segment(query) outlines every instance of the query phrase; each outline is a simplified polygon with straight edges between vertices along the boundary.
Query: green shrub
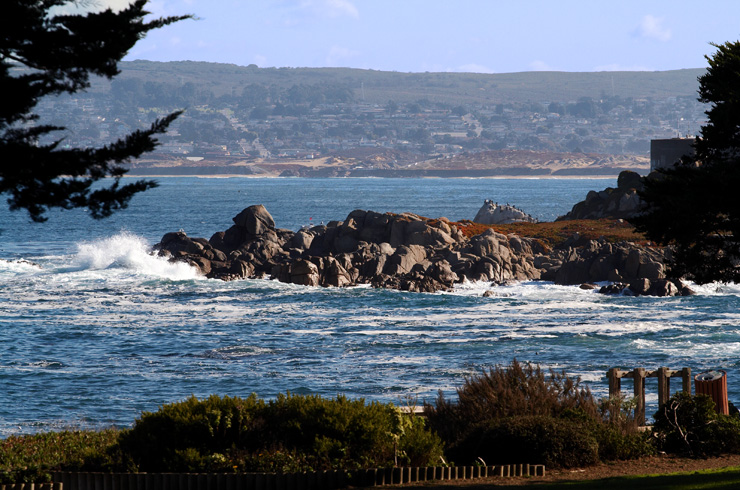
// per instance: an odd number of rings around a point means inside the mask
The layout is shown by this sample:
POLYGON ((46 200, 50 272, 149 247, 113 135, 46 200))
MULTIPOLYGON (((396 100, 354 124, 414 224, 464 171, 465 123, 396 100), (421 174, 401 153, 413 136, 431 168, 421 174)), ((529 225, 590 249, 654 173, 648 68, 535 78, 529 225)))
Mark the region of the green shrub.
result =
POLYGON ((246 399, 235 397, 213 395, 204 400, 191 397, 181 402, 164 405, 156 412, 143 412, 141 417, 136 421, 133 428, 122 435, 120 447, 139 471, 194 471, 207 466, 207 456, 216 453, 220 454, 225 453, 236 447, 248 447, 250 443, 250 432, 253 428, 255 416, 263 404, 253 395, 246 399))
POLYGON ((644 456, 655 454, 656 450, 653 438, 649 432, 639 430, 632 411, 633 403, 622 400, 602 400, 600 407, 601 413, 599 418, 578 410, 570 410, 563 413, 561 417, 578 423, 583 431, 595 439, 598 445, 598 455, 600 461, 622 460, 634 459, 644 456), (608 412, 603 411, 608 407, 608 412))
POLYGON ((107 471, 120 465, 116 448, 120 431, 111 429, 100 431, 68 431, 19 436, 12 436, 0 441, 0 483, 33 482, 51 482, 51 472, 57 470, 107 471))
POLYGON ((398 463, 399 465, 416 467, 433 466, 439 464, 439 459, 443 454, 443 445, 439 436, 428 429, 425 419, 412 414, 404 417, 404 431, 400 439, 398 447, 400 457, 398 463))
POLYGON ((685 454, 702 457, 724 453, 740 453, 740 420, 736 417, 718 414, 715 409, 715 404, 711 398, 706 395, 701 394, 694 396, 681 392, 672 396, 654 415, 655 422, 653 431, 658 441, 660 449, 668 453, 685 454))
POLYGON ((392 465, 398 459, 405 461, 435 461, 441 453, 441 444, 420 419, 402 415, 399 409, 391 404, 369 403, 340 396, 335 399, 327 399, 317 396, 282 394, 267 403, 253 395, 246 399, 212 396, 202 401, 192 397, 182 402, 162 406, 159 411, 152 413, 145 412, 121 438, 121 450, 139 471, 263 471, 287 472, 344 468, 348 469, 392 465))
POLYGON ((334 399, 326 399, 319 396, 281 395, 265 405, 262 415, 264 421, 262 437, 277 447, 289 450, 295 449, 306 455, 312 466, 317 469, 366 467, 387 465, 394 460, 396 444, 402 433, 402 423, 399 410, 391 404, 384 405, 376 402, 368 404, 363 400, 350 400, 341 395, 334 399))
POLYGON ((569 377, 563 372, 550 371, 548 377, 539 366, 528 363, 522 364, 514 360, 508 367, 497 366, 488 372, 466 379, 462 387, 457 389, 458 399, 456 403, 446 400, 441 391, 434 405, 425 404, 425 413, 432 429, 438 433, 446 443, 451 444, 460 438, 465 436, 470 427, 496 419, 518 416, 557 416, 567 410, 578 409, 597 416, 597 403, 587 387, 582 387, 578 378, 574 379, 569 377))
POLYGON ((529 416, 507 417, 494 420, 480 425, 468 432, 467 436, 450 449, 449 455, 456 461, 473 461, 479 457, 490 464, 513 464, 517 463, 544 464, 550 467, 572 467, 590 465, 598 462, 598 443, 593 435, 582 429, 582 425, 575 421, 540 415, 529 416))

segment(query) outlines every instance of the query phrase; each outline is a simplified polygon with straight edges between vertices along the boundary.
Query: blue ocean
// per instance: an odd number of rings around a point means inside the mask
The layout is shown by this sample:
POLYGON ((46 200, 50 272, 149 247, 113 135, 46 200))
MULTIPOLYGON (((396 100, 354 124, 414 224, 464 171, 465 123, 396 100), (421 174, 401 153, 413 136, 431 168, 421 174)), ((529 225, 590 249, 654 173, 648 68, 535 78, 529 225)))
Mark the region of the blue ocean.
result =
MULTIPOLYGON (((0 436, 61 429, 130 426, 142 411, 155 411, 161 404, 213 394, 270 398, 285 392, 357 398, 398 403, 433 401, 439 390, 450 396, 466 377, 515 358, 580 376, 597 395, 607 395, 606 371, 610 368, 659 367, 727 370, 730 401, 740 400, 740 286, 715 284, 696 287, 696 296, 675 298, 606 296, 572 287, 533 282, 494 287, 494 296, 482 297, 490 283, 465 283, 448 293, 412 293, 357 287, 344 289, 303 287, 266 280, 219 281, 202 278, 186 265, 169 263, 148 253, 165 232, 184 230, 190 237, 206 237, 229 227, 233 216, 251 204, 264 204, 280 228, 296 230, 302 226, 343 219, 356 208, 381 212, 412 212, 424 216, 471 220, 486 199, 516 205, 541 220, 554 220, 590 191, 616 185, 615 179, 571 180, 537 179, 316 179, 161 178, 159 187, 135 197, 128 209, 99 222, 80 211, 52 211, 46 224, 35 224, 23 213, 0 208, 0 436)), ((647 380, 648 415, 657 408, 657 380, 647 380)), ((672 392, 680 387, 680 380, 673 380, 672 392)), ((622 387, 631 393, 629 380, 622 387)))

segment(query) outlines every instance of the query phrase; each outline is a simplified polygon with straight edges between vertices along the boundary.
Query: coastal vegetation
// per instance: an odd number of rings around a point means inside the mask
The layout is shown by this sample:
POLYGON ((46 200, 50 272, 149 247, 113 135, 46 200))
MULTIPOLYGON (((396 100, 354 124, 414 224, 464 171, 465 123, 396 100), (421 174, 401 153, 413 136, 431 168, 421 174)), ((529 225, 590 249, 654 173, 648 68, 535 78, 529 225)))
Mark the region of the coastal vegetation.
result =
POLYGON ((579 379, 570 377, 564 373, 550 370, 548 374, 537 365, 520 363, 514 360, 508 367, 499 366, 467 379, 461 388, 457 388, 457 401, 447 400, 441 392, 435 403, 425 405, 425 411, 431 427, 444 439, 447 455, 458 463, 469 463, 480 457, 485 460, 504 464, 527 460, 550 467, 568 467, 587 466, 600 461, 630 459, 654 453, 655 449, 647 432, 641 432, 631 410, 631 405, 623 400, 597 400, 587 387, 582 386, 579 379))
POLYGON ((443 453, 441 439, 429 429, 423 416, 404 413, 394 405, 348 399, 342 396, 331 399, 310 395, 296 395, 288 393, 268 401, 252 396, 245 398, 214 395, 202 400, 191 397, 183 401, 161 406, 157 412, 143 412, 130 429, 97 431, 69 431, 10 437, 0 442, 0 483, 49 481, 53 470, 77 471, 170 472, 291 472, 397 466, 423 466, 436 464, 443 453))
POLYGON ((740 418, 716 414, 712 400, 705 396, 676 395, 657 412, 652 430, 641 430, 633 415, 631 400, 619 399, 597 400, 578 378, 515 360, 507 366, 499 366, 468 378, 457 390, 457 400, 449 400, 441 394, 433 403, 425 403, 423 415, 401 410, 395 405, 338 397, 329 399, 314 395, 283 394, 270 401, 252 395, 246 398, 213 395, 205 399, 190 398, 162 406, 155 412, 143 412, 131 428, 96 431, 65 431, 8 437, 0 442, 0 483, 50 481, 52 471, 153 472, 291 472, 402 466, 453 465, 522 463, 544 464, 551 468, 587 467, 598 462, 628 460, 653 455, 659 450, 671 454, 705 456, 723 453, 740 453, 740 418))
POLYGON ((635 230, 634 226, 620 219, 611 219, 605 218, 592 220, 577 220, 531 223, 522 222, 518 223, 490 225, 482 224, 466 220, 452 223, 457 226, 467 237, 473 237, 491 229, 503 234, 515 234, 522 237, 533 238, 539 240, 549 248, 562 243, 576 234, 584 240, 596 240, 603 237, 610 242, 626 241, 639 243, 643 243, 647 241, 643 235, 635 230))

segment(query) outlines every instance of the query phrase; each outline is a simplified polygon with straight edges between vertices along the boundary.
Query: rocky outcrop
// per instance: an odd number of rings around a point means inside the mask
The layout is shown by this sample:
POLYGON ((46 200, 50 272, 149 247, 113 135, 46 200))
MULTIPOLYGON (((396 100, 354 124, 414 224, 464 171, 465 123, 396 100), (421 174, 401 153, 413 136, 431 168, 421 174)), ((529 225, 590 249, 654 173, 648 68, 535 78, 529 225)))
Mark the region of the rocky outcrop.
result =
POLYGON ((641 295, 658 296, 687 296, 695 294, 694 291, 680 281, 665 279, 652 280, 646 279, 640 279, 631 283, 612 283, 604 286, 599 289, 599 293, 612 295, 617 294, 628 296, 637 296, 641 295))
POLYGON ((576 234, 548 255, 549 264, 540 264, 546 271, 541 278, 563 285, 573 285, 592 282, 629 282, 639 278, 654 279, 664 278, 664 252, 660 249, 656 249, 629 242, 611 243, 603 239, 582 241, 576 234))
POLYGON ((611 243, 604 239, 596 240, 583 240, 576 233, 548 255, 549 262, 536 264, 543 269, 542 280, 549 280, 561 285, 580 285, 585 289, 589 289, 589 284, 609 281, 609 285, 601 287, 599 291, 604 294, 615 294, 669 296, 693 294, 689 288, 679 281, 666 279, 665 268, 666 251, 629 242, 611 243))
POLYGON ((571 211, 565 215, 558 217, 556 221, 582 219, 600 219, 605 218, 626 219, 636 215, 640 212, 643 204, 638 193, 644 189, 643 177, 632 171, 622 171, 618 177, 617 188, 608 188, 601 191, 590 191, 587 195, 585 200, 574 205, 571 211))
POLYGON ((473 220, 474 222, 484 224, 507 224, 525 222, 537 222, 537 220, 522 210, 508 204, 500 205, 490 200, 485 200, 483 205, 477 213, 473 220))
POLYGON ((484 281, 499 285, 512 281, 549 280, 559 284, 577 284, 608 281, 627 285, 638 294, 652 294, 659 291, 653 285, 664 279, 663 251, 629 243, 612 244, 604 240, 585 240, 575 235, 552 251, 536 239, 501 234, 491 229, 471 238, 466 237, 459 228, 444 218, 430 220, 410 213, 396 214, 357 210, 352 212, 343 220, 294 232, 277 228, 271 215, 261 204, 247 208, 234 217, 232 226, 208 239, 188 237, 184 232, 166 233, 155 249, 159 255, 191 264, 208 277, 226 280, 269 277, 283 282, 303 285, 342 287, 370 283, 373 287, 428 292, 451 289, 455 284, 465 281, 484 281), (648 286, 638 281, 651 281, 648 286))
POLYGON ((415 291, 434 291, 450 289, 456 283, 467 279, 501 282, 539 278, 540 271, 534 267, 533 253, 545 251, 533 240, 499 234, 491 230, 472 239, 466 238, 459 229, 444 218, 430 220, 408 213, 397 215, 358 210, 352 212, 343 220, 294 232, 275 228, 274 220, 263 206, 257 205, 245 209, 233 218, 234 225, 225 231, 214 234, 209 240, 189 237, 183 232, 166 233, 155 248, 160 255, 186 262, 199 269, 207 277, 227 280, 256 277, 271 277, 283 282, 314 286, 347 286, 361 284, 415 291))

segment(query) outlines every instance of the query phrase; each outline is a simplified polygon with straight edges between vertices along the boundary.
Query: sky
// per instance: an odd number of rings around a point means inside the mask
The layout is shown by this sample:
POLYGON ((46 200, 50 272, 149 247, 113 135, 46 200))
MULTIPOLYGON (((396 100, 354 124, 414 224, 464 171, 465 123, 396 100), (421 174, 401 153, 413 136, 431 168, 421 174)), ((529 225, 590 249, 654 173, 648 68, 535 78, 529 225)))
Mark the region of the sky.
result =
MULTIPOLYGON (((344 67, 403 72, 455 72, 506 73, 528 71, 558 71, 581 72, 627 70, 654 71, 707 67, 705 56, 715 52, 712 43, 740 40, 740 0, 712 0, 705 2, 678 0, 627 0, 606 2, 602 0, 497 0, 150 0, 147 9, 157 16, 194 14, 198 20, 186 20, 151 32, 130 51, 125 60, 177 61, 182 60, 207 61, 266 67, 344 67)), ((87 0, 115 8, 127 4, 127 0, 87 0)))

